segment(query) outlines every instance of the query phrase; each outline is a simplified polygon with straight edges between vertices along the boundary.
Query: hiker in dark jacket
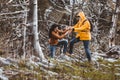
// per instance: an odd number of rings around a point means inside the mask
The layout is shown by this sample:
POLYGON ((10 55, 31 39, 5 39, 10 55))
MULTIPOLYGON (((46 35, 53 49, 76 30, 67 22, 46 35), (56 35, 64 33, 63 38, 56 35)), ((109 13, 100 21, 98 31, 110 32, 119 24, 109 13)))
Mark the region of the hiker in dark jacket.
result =
POLYGON ((62 30, 58 29, 58 26, 60 26, 55 24, 53 25, 52 25, 49 31, 49 36, 50 40, 49 38, 50 50, 50 57, 53 58, 54 58, 55 54, 56 47, 60 45, 63 45, 64 49, 63 47, 63 53, 66 54, 68 41, 65 39, 63 39, 68 33, 69 32, 68 29, 62 30))

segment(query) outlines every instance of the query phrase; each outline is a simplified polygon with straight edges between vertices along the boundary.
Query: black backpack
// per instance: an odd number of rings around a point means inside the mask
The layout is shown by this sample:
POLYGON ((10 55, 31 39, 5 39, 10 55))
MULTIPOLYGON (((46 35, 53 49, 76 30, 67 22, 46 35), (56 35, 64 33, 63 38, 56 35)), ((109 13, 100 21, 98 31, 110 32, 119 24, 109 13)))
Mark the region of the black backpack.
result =
POLYGON ((91 27, 90 32, 94 31, 93 30, 94 25, 92 21, 89 19, 85 19, 82 24, 83 24, 88 20, 90 24, 91 27))

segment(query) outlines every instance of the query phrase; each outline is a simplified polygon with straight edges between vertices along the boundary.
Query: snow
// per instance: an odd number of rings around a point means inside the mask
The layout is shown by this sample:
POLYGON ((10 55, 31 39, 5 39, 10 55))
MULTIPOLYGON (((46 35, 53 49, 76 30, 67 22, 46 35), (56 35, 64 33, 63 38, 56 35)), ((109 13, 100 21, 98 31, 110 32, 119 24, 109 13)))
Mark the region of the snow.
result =
POLYGON ((0 76, 3 72, 3 71, 0 67, 0 76))
POLYGON ((111 58, 107 58, 106 60, 110 62, 114 62, 118 60, 111 58))
POLYGON ((4 65, 8 65, 11 64, 10 61, 7 60, 7 59, 0 57, 0 63, 1 61, 4 65))
POLYGON ((0 67, 0 80, 7 80, 9 79, 2 74, 3 72, 3 71, 0 67))
POLYGON ((0 75, 0 80, 8 80, 8 78, 3 75, 0 75))
POLYGON ((92 60, 95 61, 99 59, 99 58, 103 58, 100 56, 105 56, 105 54, 102 54, 95 52, 92 54, 92 60))

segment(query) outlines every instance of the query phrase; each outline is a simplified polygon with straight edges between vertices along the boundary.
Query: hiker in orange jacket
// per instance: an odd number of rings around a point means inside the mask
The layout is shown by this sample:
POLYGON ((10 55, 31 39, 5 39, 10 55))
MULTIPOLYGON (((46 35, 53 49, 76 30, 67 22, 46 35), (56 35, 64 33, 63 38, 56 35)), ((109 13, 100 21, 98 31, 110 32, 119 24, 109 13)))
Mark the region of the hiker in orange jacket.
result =
POLYGON ((71 28, 73 31, 77 33, 75 38, 73 38, 70 42, 70 46, 69 53, 72 54, 73 54, 73 47, 74 43, 76 43, 80 41, 83 41, 85 52, 89 62, 90 60, 91 62, 91 53, 89 48, 89 44, 91 39, 90 27, 91 29, 90 24, 90 23, 85 16, 84 12, 80 12, 76 15, 76 19, 79 19, 77 23, 72 27, 71 28))
POLYGON ((55 54, 56 46, 63 45, 63 53, 66 54, 68 41, 66 39, 62 39, 69 33, 69 29, 62 30, 58 29, 58 26, 60 25, 54 24, 53 24, 50 29, 49 32, 49 36, 50 40, 49 38, 50 50, 50 57, 53 58, 54 58, 55 54))

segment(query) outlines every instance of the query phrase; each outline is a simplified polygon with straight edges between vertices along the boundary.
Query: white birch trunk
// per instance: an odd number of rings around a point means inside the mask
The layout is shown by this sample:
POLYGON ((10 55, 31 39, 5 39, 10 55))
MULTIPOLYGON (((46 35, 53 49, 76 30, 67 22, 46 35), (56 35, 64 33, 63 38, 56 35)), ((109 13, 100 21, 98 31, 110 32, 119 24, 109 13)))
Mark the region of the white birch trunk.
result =
POLYGON ((37 0, 34 0, 33 6, 34 4, 33 13, 33 27, 34 41, 34 46, 35 50, 39 56, 40 58, 40 60, 45 60, 45 58, 43 54, 42 50, 39 43, 38 30, 38 14, 37 10, 38 12, 37 5, 37 0))

